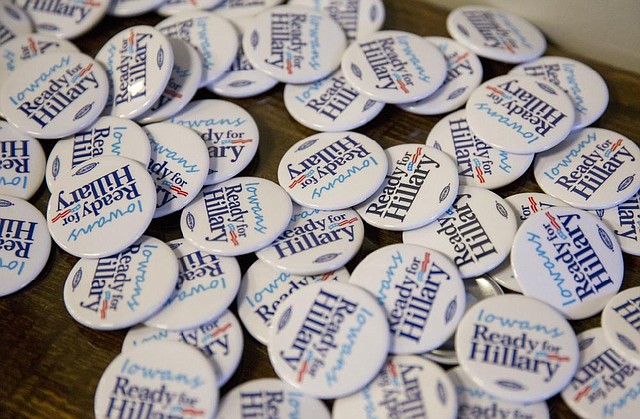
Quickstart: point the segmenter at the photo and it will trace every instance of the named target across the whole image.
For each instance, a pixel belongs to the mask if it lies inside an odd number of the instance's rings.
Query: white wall
[[[628,70],[640,73],[640,0],[472,0],[422,0],[438,6],[450,9],[464,5],[482,4],[509,10],[533,22],[544,32],[548,40],[566,50]]]

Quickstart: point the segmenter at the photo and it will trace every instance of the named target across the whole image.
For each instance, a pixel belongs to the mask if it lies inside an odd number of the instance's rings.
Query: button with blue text
[[[640,256],[640,239],[639,235],[640,223],[640,190],[629,199],[615,207],[610,208],[603,210],[592,211],[597,217],[604,221],[607,226],[613,231],[620,245],[623,252],[633,255]]]
[[[609,343],[617,352],[636,365],[640,367],[640,331],[638,328],[638,324],[640,317],[640,287],[634,287],[625,290],[619,293],[610,300],[602,311],[601,321],[604,334]]]
[[[44,178],[44,171],[46,163],[44,150],[38,141],[13,128],[9,123],[0,120],[0,194],[18,197],[27,200],[31,198],[39,188]]]
[[[33,32],[33,27],[30,16],[21,8],[7,1],[3,1],[0,7],[0,27],[2,30],[2,35],[0,35],[0,46],[19,36],[29,34]]]
[[[75,38],[87,32],[99,23],[104,16],[109,5],[109,1],[103,0],[97,0],[78,2],[65,2],[61,1],[45,3],[37,1],[25,0],[13,0],[13,3],[24,11],[33,22],[38,33],[47,34],[55,37],[68,39]]]

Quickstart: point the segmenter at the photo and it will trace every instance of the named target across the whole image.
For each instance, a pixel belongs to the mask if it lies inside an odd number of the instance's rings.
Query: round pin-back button
[[[508,256],[517,228],[516,216],[506,201],[493,192],[485,189],[468,186],[461,186],[458,193],[449,209],[430,224],[418,229],[403,232],[403,243],[427,246],[443,253],[450,258],[459,268],[462,278],[467,278],[481,275],[496,267]]]
[[[373,296],[363,289],[354,285],[330,281],[310,285],[300,290],[281,303],[272,320],[268,349],[269,356],[274,370],[279,377],[305,394],[325,399],[343,397],[361,389],[374,378],[384,364],[388,351],[390,339],[385,313]]]
[[[243,36],[243,46],[245,54],[254,67],[264,72],[275,79],[287,83],[308,83],[326,77],[339,66],[341,57],[346,47],[346,38],[339,24],[324,12],[305,7],[284,5],[271,8],[257,15],[249,25]]]
[[[0,34],[0,46],[19,36],[29,34],[33,32],[33,26],[29,15],[19,7],[4,0],[0,6]]]
[[[331,0],[292,0],[287,4],[310,7],[318,10],[322,10],[329,14],[342,28],[346,36],[348,43],[352,43],[357,39],[362,38],[379,30],[383,25],[385,18],[385,8],[382,0],[359,0],[355,2],[341,1],[336,2]]]
[[[198,132],[208,149],[209,161],[209,171],[205,184],[209,185],[226,181],[241,172],[251,161],[257,152],[259,141],[259,133],[257,125],[249,113],[241,107],[228,101],[210,99],[190,102],[182,111],[170,118],[170,122],[185,126]]]
[[[517,222],[519,226],[533,214],[555,206],[568,206],[562,201],[542,193],[530,192],[532,193],[522,193],[513,195],[505,198],[515,213]],[[511,263],[510,258],[506,258],[499,266],[488,273],[488,275],[502,286],[512,291],[521,293],[522,291],[516,280]]]
[[[524,75],[504,75],[487,81],[473,91],[466,104],[467,118],[471,129],[485,142],[499,149],[516,154],[532,154],[550,149],[565,139],[573,127],[576,112],[570,97],[561,89],[532,76]]]
[[[78,48],[70,42],[63,39],[58,39],[47,35],[37,34],[29,34],[16,37],[3,44],[0,50],[0,84],[4,83],[8,76],[23,66],[31,59],[38,56],[54,52],[79,52]]]
[[[203,186],[208,174],[209,160],[207,148],[196,132],[183,126],[166,122],[162,122],[144,126],[151,145],[151,155],[147,170],[154,181],[157,195],[154,218],[161,217],[179,211],[195,198]]]
[[[36,138],[50,139],[68,136],[93,123],[103,110],[108,95],[108,80],[105,72],[90,56],[73,52],[56,52],[32,58],[28,65],[11,74],[2,85],[0,97],[0,107],[7,121],[22,131]]]
[[[481,300],[505,293],[500,286],[488,276],[481,276],[473,278],[466,278],[463,282],[465,293],[465,312],[476,303]],[[439,347],[421,355],[426,358],[443,365],[457,365],[458,361],[455,349],[455,343],[454,336],[452,336]]]
[[[143,166],[136,162],[127,158],[116,156],[99,156],[84,163],[61,180],[59,187],[53,190],[48,204],[47,215],[48,228],[54,241],[64,250],[78,257],[97,258],[114,254],[133,244],[144,232],[152,220],[156,205],[155,184]]]
[[[385,365],[374,379],[365,388],[350,396],[336,400],[333,407],[332,418],[337,419],[384,417],[413,417],[456,418],[458,404],[453,383],[444,370],[436,364],[426,359],[417,356],[404,355],[390,357]]]
[[[558,87],[566,92],[572,100],[576,111],[574,125],[574,129],[586,127],[590,125],[602,115],[606,109],[609,101],[608,89],[605,81],[597,72],[590,67],[578,61],[566,57],[546,56],[534,61],[519,65],[511,70],[509,74],[522,74],[540,78]]]
[[[13,0],[14,4],[25,11],[33,22],[38,33],[46,34],[60,38],[64,38],[69,39],[78,37],[93,28],[104,17],[110,1],[102,0],[85,1],[76,3],[68,2],[61,2],[45,4],[28,0]]]
[[[541,300],[554,307],[571,320],[587,318],[600,312],[610,298],[617,293],[621,285],[624,272],[622,253],[614,235],[604,223],[585,211],[569,207],[552,207],[534,214],[522,224],[514,240],[511,255],[511,262],[517,282],[525,295]]]
[[[349,278],[349,272],[344,268],[314,276],[302,276],[285,273],[259,259],[249,267],[242,280],[237,296],[238,315],[248,332],[261,343],[268,344],[269,334],[272,319],[278,306],[287,298],[307,285],[319,282],[334,281],[346,283]]]
[[[257,252],[256,256],[268,264],[273,266],[279,270],[296,275],[316,275],[335,270],[342,267],[353,258],[360,248],[364,239],[364,225],[356,212],[350,209],[330,211],[322,211],[299,206],[294,203],[292,216],[288,225],[282,233],[268,246]]]
[[[259,70],[255,69],[246,56],[241,41],[242,35],[239,33],[239,42],[237,55],[230,67],[223,75],[207,86],[208,89],[220,96],[234,98],[243,98],[255,96],[264,93],[277,85],[278,81]]]
[[[456,332],[455,344],[460,364],[464,371],[474,382],[488,393],[503,400],[524,403],[538,403],[560,392],[568,385],[576,370],[579,361],[578,342],[571,326],[556,310],[541,301],[515,294],[509,294],[482,300],[469,309],[462,319]]]
[[[580,362],[574,377],[561,394],[562,399],[574,413],[585,419],[594,419],[606,417],[629,418],[634,418],[640,408],[640,399],[632,396],[640,385],[640,369],[611,347],[605,336],[602,328],[595,328],[584,331],[578,335],[578,339],[580,350]]]
[[[261,0],[257,1],[253,0],[233,0],[231,1],[225,0],[213,8],[211,11],[227,19],[232,20],[246,18],[251,18],[267,9],[268,9],[283,3],[283,0]]]
[[[386,230],[407,230],[417,228],[428,224],[447,210],[455,199],[459,184],[456,165],[448,155],[434,148],[418,144],[403,144],[390,147],[385,151],[389,164],[386,177],[378,189],[365,201],[355,208],[366,223]]]
[[[0,194],[12,196],[27,200],[31,198],[43,182],[46,162],[44,150],[38,141],[15,129],[5,121],[0,121]]]
[[[431,130],[426,141],[427,146],[434,147],[444,152],[457,162],[459,180],[461,184],[490,189],[498,188],[509,184],[517,179],[526,172],[533,160],[535,154],[514,154],[494,148],[478,138],[470,128],[466,116],[466,110],[462,109],[443,117]]]
[[[119,17],[129,17],[141,15],[145,13],[150,12],[165,3],[166,0],[111,0],[106,14]]]
[[[602,312],[601,321],[604,335],[612,348],[622,356],[637,365],[640,365],[640,332],[638,329],[638,315],[640,312],[640,287],[634,287],[625,290],[619,293],[608,302]]]
[[[525,404],[518,404],[499,399],[488,393],[471,380],[461,367],[457,367],[447,371],[448,376],[451,380],[456,390],[458,405],[458,418],[471,418],[476,417],[493,418],[502,415],[514,418],[549,419],[549,410],[547,404],[543,401],[537,403]]]
[[[238,35],[232,24],[223,18],[207,11],[191,11],[177,14],[167,18],[156,25],[157,29],[166,36],[180,39],[188,43],[198,51],[201,57],[203,68],[199,86],[203,87],[221,76],[231,65],[237,53],[238,47]]]
[[[360,203],[371,196],[384,180],[388,164],[385,153],[378,143],[363,134],[352,132],[340,132],[336,133],[320,133],[301,140],[294,144],[283,156],[278,166],[278,181],[296,203],[306,207],[323,210],[332,210],[348,208]]]
[[[536,156],[534,163],[534,177],[543,191],[577,208],[594,210],[612,207],[624,202],[633,196],[640,187],[640,148],[631,140],[616,132],[600,128],[585,128],[570,135],[563,143],[549,151]]]
[[[629,199],[615,207],[604,210],[591,211],[606,224],[613,232],[620,245],[623,252],[636,256],[640,255],[640,240],[638,234],[638,230],[640,227],[640,190]]]
[[[70,271],[64,286],[64,302],[69,313],[78,322],[93,329],[104,330],[114,330],[128,327],[145,320],[160,308],[166,302],[176,285],[178,278],[178,263],[171,249],[164,243],[152,237],[142,236],[135,243],[118,253],[98,259],[81,258]]]
[[[31,204],[23,199],[7,195],[0,195],[0,241],[1,245],[0,250],[0,297],[16,292],[31,282],[40,274],[48,259],[51,247],[51,239],[46,228],[46,221],[41,213]]]
[[[423,99],[436,91],[443,83],[447,74],[447,65],[444,57],[435,45],[417,35],[408,32],[387,30],[376,32],[360,39],[349,46],[342,57],[341,68],[347,80],[359,91],[372,99],[387,103],[402,103],[413,102]]]
[[[459,43],[449,38],[432,36],[424,39],[434,44],[445,57],[447,66],[447,74],[443,85],[433,93],[420,101],[401,104],[397,105],[405,111],[422,115],[435,115],[452,111],[464,105],[473,90],[479,86],[482,80],[483,68],[479,58],[472,52]]]
[[[160,341],[167,341],[182,342],[197,348],[208,358],[213,365],[217,379],[217,384],[220,388],[228,381],[237,369],[242,357],[244,343],[242,329],[238,321],[231,311],[226,310],[219,318],[194,328],[178,331],[172,331],[143,326],[138,326],[130,329],[125,337],[122,348],[123,352],[138,346],[143,346],[149,343]]]
[[[292,214],[292,203],[285,191],[278,185],[268,180],[254,177],[237,177],[221,183],[204,188],[198,196],[183,210],[181,218],[181,229],[184,237],[198,248],[221,256],[235,256],[257,251],[269,245],[284,231]]]
[[[166,0],[161,6],[156,9],[156,12],[161,16],[170,16],[181,13],[203,10],[210,10],[226,0]]]
[[[46,170],[46,181],[50,191],[60,187],[60,180],[68,175],[71,171],[91,158],[103,155],[112,155],[124,157],[140,162],[143,166],[147,167],[150,157],[150,151],[149,138],[142,128],[132,121],[128,119],[109,116],[105,116],[97,119],[93,124],[65,139],[57,141],[48,158]]]
[[[391,343],[390,352],[396,354],[414,354],[421,353],[437,348],[452,336],[459,321],[464,313],[465,301],[465,289],[457,268],[446,256],[425,247],[405,244],[395,244],[380,248],[366,256],[357,266],[351,274],[350,283],[362,287],[371,293],[385,309],[391,335]]]
[[[154,342],[119,354],[109,365],[104,372],[97,386],[94,403],[94,412],[96,417],[111,417],[125,413],[141,417],[146,414],[150,417],[167,417],[174,416],[212,418],[215,414],[218,402],[218,389],[214,370],[208,359],[196,349],[182,343],[174,342]]]
[[[230,390],[222,399],[216,417],[220,419],[231,419],[243,417],[259,416],[266,412],[278,418],[292,417],[326,419],[330,419],[331,415],[325,404],[319,400],[306,395],[280,380],[275,378],[263,378],[252,380],[241,384]]]
[[[382,110],[385,104],[371,99],[355,90],[343,75],[341,70],[337,70],[330,77],[307,84],[286,84],[284,91],[284,103],[290,115],[298,122],[309,128],[320,131],[346,131],[362,126],[377,116]]]
[[[181,110],[189,103],[196,93],[200,83],[202,72],[202,62],[199,54],[192,46],[181,40],[176,38],[169,38],[169,42],[172,47],[174,57],[174,61],[171,76],[164,91],[160,97],[152,107],[144,113],[136,118],[137,121],[144,124],[162,121],[169,118]]]
[[[141,115],[153,106],[163,93],[172,73],[174,59],[171,44],[165,36],[151,26],[139,25],[124,30],[113,36],[100,50],[96,56],[96,60],[103,64],[109,76],[109,96],[105,110],[106,114],[133,119]]]
[[[219,317],[229,306],[235,298],[240,284],[241,275],[238,263],[234,257],[217,257],[212,254],[204,252],[196,248],[184,239],[177,239],[167,243],[174,253],[179,265],[178,279],[173,292],[160,311],[144,321],[145,325],[162,329],[179,330],[193,328]]]
[[[546,48],[546,41],[542,32],[528,21],[507,11],[494,8],[478,6],[459,7],[448,14],[446,23],[449,34],[456,40],[480,56],[508,63],[519,63],[532,60],[543,54]]]

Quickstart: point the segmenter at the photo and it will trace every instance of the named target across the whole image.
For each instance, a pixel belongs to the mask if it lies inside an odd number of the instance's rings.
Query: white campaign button
[[[518,404],[500,399],[488,393],[470,379],[461,367],[457,367],[446,371],[449,377],[455,386],[458,403],[458,418],[465,418],[479,417],[488,418],[507,417],[516,418],[545,419],[549,419],[549,410],[547,404],[543,401],[537,403],[525,404]]]
[[[633,196],[640,187],[640,148],[631,140],[616,132],[600,128],[586,128],[571,134],[561,145],[547,152],[537,155],[534,162],[534,176],[541,189],[550,195],[560,199],[577,208],[593,210],[609,208],[624,202]]]
[[[0,6],[0,46],[19,36],[29,34],[33,32],[33,27],[30,16],[25,11],[13,4],[4,0]]]
[[[156,204],[155,184],[143,166],[136,162],[127,158],[115,156],[99,156],[86,162],[69,173],[51,193],[47,211],[48,228],[54,241],[64,250],[77,257],[96,258],[111,255],[124,249],[136,241],[144,232],[152,220]]]
[[[613,231],[620,245],[623,252],[633,255],[640,256],[640,240],[639,236],[640,222],[640,190],[628,200],[614,207],[603,210],[591,211],[600,219]]]
[[[3,245],[0,249],[0,297],[16,292],[34,280],[40,273],[44,267],[49,257],[51,246],[51,239],[46,228],[46,221],[38,209],[23,199],[5,195],[0,195],[0,233]]]
[[[482,80],[483,72],[483,67],[478,57],[459,43],[449,38],[432,36],[424,39],[434,44],[445,57],[447,66],[447,75],[443,84],[439,89],[422,100],[397,105],[402,109],[408,112],[423,115],[432,115],[441,114],[452,111],[464,105],[473,90],[479,86]]]
[[[210,11],[218,14],[224,18],[232,20],[246,18],[250,18],[260,13],[265,10],[281,4],[285,0],[225,0]]]
[[[164,91],[160,97],[152,107],[144,113],[135,119],[144,124],[155,122],[159,122],[169,118],[181,110],[189,103],[196,93],[200,83],[203,69],[200,56],[196,50],[187,43],[179,39],[173,38],[168,38],[172,47],[174,60],[171,76]]]
[[[571,410],[582,418],[589,419],[598,419],[608,417],[631,419],[636,417],[640,408],[640,400],[637,396],[637,390],[640,386],[640,368],[632,363],[610,345],[605,336],[602,328],[593,328],[579,334],[578,339],[580,350],[580,361],[577,372],[570,383],[561,393],[562,399]]]
[[[546,48],[546,39],[540,30],[528,21],[507,11],[494,8],[478,6],[468,6],[455,9],[448,15],[446,23],[449,34],[456,40],[480,56],[508,63],[519,63],[532,60],[543,54]]]
[[[17,37],[7,42],[0,47],[0,85],[13,73],[23,66],[28,65],[28,61],[35,57],[54,52],[79,52],[78,48],[71,42],[46,35],[40,34],[31,34]]]
[[[479,301],[498,295],[505,294],[500,286],[488,276],[479,276],[481,277],[469,278],[464,279],[463,283],[465,291],[465,313],[471,307]],[[452,336],[438,348],[421,355],[426,358],[443,365],[457,365],[458,361],[455,349],[455,343],[454,336]]]
[[[634,287],[625,290],[619,293],[610,300],[602,311],[601,321],[604,335],[612,348],[634,364],[640,367],[640,331],[638,328],[638,314],[640,310],[640,287]]]
[[[444,152],[457,162],[458,168],[458,176],[461,184],[489,189],[493,189],[508,185],[524,174],[532,163],[535,154],[513,154],[492,147],[480,139],[470,129],[466,116],[466,110],[462,109],[443,117],[430,131],[426,141],[427,146],[434,147]]]
[[[286,84],[284,91],[284,103],[289,114],[298,122],[309,128],[320,131],[345,131],[360,127],[375,118],[382,110],[385,104],[373,100],[366,96],[359,93],[344,77],[341,70],[337,70],[330,77],[307,84]]]
[[[542,193],[531,192],[517,194],[504,198],[508,203],[516,214],[516,219],[519,226],[533,214],[555,206],[568,206],[562,201]],[[499,266],[488,273],[488,275],[502,286],[510,290],[521,293],[522,292],[516,280],[511,263],[510,258],[506,258]]]
[[[465,304],[465,289],[457,268],[446,256],[425,247],[405,244],[395,244],[380,248],[366,256],[357,266],[351,274],[350,283],[362,287],[371,293],[385,309],[392,337],[390,351],[394,354],[418,354],[437,348],[452,336],[464,312]]]
[[[110,0],[110,3],[107,12],[110,16],[124,17],[128,17],[141,15],[145,13],[150,12],[165,3],[166,0]]]
[[[190,102],[181,112],[169,119],[171,123],[182,125],[198,132],[208,149],[209,163],[209,171],[205,184],[209,185],[222,182],[231,178],[243,170],[251,161],[257,152],[259,141],[259,133],[257,125],[251,115],[241,107],[228,101],[210,99]]]
[[[547,150],[561,142],[570,134],[575,118],[575,109],[569,96],[559,88],[528,75],[504,75],[487,81],[473,91],[466,104],[467,119],[472,131],[485,142],[499,149],[516,154],[531,154]]]
[[[71,171],[91,158],[103,155],[112,155],[124,157],[140,162],[145,167],[149,164],[150,148],[149,139],[143,129],[134,122],[128,119],[109,116],[99,118],[91,125],[67,138],[57,141],[48,158],[46,170],[46,180],[49,190],[54,190],[60,186],[60,180],[68,175]]]
[[[496,267],[508,256],[517,228],[516,216],[505,200],[493,192],[485,189],[468,186],[461,186],[450,208],[431,223],[415,230],[403,231],[403,243],[427,246],[441,252],[450,257],[460,270],[462,278],[467,278],[481,275]]]
[[[34,23],[38,33],[46,34],[57,37],[69,39],[79,37],[97,25],[104,16],[110,2],[106,0],[97,0],[76,2],[71,0],[58,0],[55,2],[44,3],[39,1],[23,0],[13,0],[14,4],[23,9]]]
[[[456,165],[450,157],[437,149],[419,144],[400,144],[384,150],[389,164],[386,177],[378,189],[364,202],[355,208],[366,223],[387,230],[407,230],[417,228],[428,224],[447,210],[455,199],[459,184]]]
[[[101,113],[107,100],[108,88],[108,80],[105,72],[98,63],[86,55],[74,52],[56,52],[32,58],[20,71],[13,72],[4,82],[0,91],[0,108],[7,121],[22,131],[36,138],[51,139],[70,135],[90,125]],[[33,111],[25,112],[24,109],[36,107]]]
[[[285,191],[278,185],[268,180],[254,177],[238,177],[204,188],[201,192],[182,212],[180,226],[184,237],[198,248],[218,255],[231,256],[241,255],[259,250],[267,246],[281,234],[287,226],[292,213],[292,203]]]
[[[370,197],[384,180],[388,163],[384,151],[377,142],[362,134],[353,132],[340,132],[336,133],[320,133],[301,140],[294,144],[283,156],[278,167],[278,182],[289,194],[294,201],[303,206],[323,210],[332,210],[348,208],[360,203]]]
[[[242,45],[241,39],[242,35],[239,35],[240,38],[236,57],[231,66],[223,75],[207,86],[207,88],[216,94],[223,97],[238,98],[243,98],[255,96],[263,93],[269,90],[278,84],[278,81],[261,71],[254,68],[247,58]]]
[[[69,313],[76,321],[90,328],[101,330],[114,330],[128,327],[145,320],[160,308],[168,299],[175,287],[178,279],[178,263],[171,249],[164,243],[152,237],[143,236],[135,243],[118,253],[98,259],[81,258],[70,271],[64,286],[64,302]]]
[[[387,103],[401,103],[414,102],[422,99],[435,92],[443,83],[447,74],[447,65],[444,57],[434,44],[417,35],[408,32],[387,30],[376,32],[353,43],[349,46],[342,57],[341,68],[348,82],[352,84],[358,91],[375,100]]]
[[[121,353],[111,362],[104,372],[97,386],[94,403],[94,413],[97,418],[115,417],[125,413],[136,417],[169,417],[173,416],[209,419],[213,418],[218,404],[218,389],[214,370],[208,359],[196,349],[182,343],[174,342],[154,342]]]
[[[241,275],[238,263],[234,257],[219,257],[202,251],[196,248],[184,239],[177,239],[167,243],[174,253],[178,261],[179,269],[178,279],[173,292],[160,311],[144,321],[145,325],[162,329],[177,330],[193,328],[217,318],[228,308],[235,298],[240,284]]]
[[[178,14],[167,18],[156,25],[157,29],[166,36],[181,39],[195,48],[201,56],[203,68],[199,86],[203,87],[221,76],[231,65],[237,53],[238,47],[238,35],[232,24],[223,18],[207,11],[193,11]]]
[[[621,285],[624,272],[622,253],[614,235],[604,223],[585,211],[569,207],[553,207],[534,214],[522,224],[514,240],[511,255],[511,262],[517,282],[525,295],[544,301],[572,320],[587,318],[600,312],[610,298],[616,294]]]
[[[608,89],[605,81],[597,72],[590,67],[578,61],[566,57],[546,56],[534,61],[519,65],[511,70],[508,74],[523,74],[541,78],[565,91],[572,99],[576,112],[574,124],[574,129],[586,127],[590,125],[602,115],[606,109],[609,101]]]
[[[163,93],[172,73],[174,59],[171,45],[166,37],[156,29],[150,26],[141,25],[128,28],[120,32],[107,41],[97,54],[96,58],[105,68],[109,76],[109,96],[105,110],[106,114],[133,119],[141,115],[151,108]]]
[[[346,39],[344,33],[336,21],[324,12],[314,10],[310,8],[284,5],[271,8],[257,15],[249,25],[243,36],[243,46],[245,54],[254,67],[264,72],[275,79],[287,83],[307,83],[324,78],[339,67],[342,54],[346,47]]]
[[[269,340],[268,351],[272,366],[279,377],[305,394],[323,399],[343,397],[361,389],[374,378],[384,364],[388,351],[390,339],[385,313],[373,296],[363,289],[354,285],[330,281],[310,285],[292,295],[280,304],[272,321]]]
[[[310,7],[327,12],[343,28],[348,43],[352,43],[357,39],[365,37],[379,30],[383,25],[385,18],[385,10],[383,0],[359,0],[353,1],[315,0],[290,0],[288,4]]]
[[[209,160],[207,148],[196,132],[185,127],[172,123],[162,122],[145,126],[145,131],[149,138],[151,146],[151,155],[147,170],[154,181],[157,195],[156,209],[153,218],[161,217],[179,211],[195,198],[203,186],[209,171]]]
[[[46,162],[44,150],[38,141],[15,129],[6,122],[0,120],[0,194],[12,196],[28,200],[36,193],[43,181]]]
[[[403,355],[390,357],[385,366],[378,374],[364,389],[350,396],[336,400],[333,407],[333,419],[365,419],[374,417],[387,418],[396,417],[400,418],[419,417],[426,418],[451,419],[456,418],[458,404],[454,385],[444,370],[436,364],[426,359],[416,356]]]
[[[302,276],[285,273],[273,267],[258,259],[248,269],[241,282],[237,297],[238,316],[247,330],[255,339],[264,344],[268,344],[269,332],[271,321],[278,306],[287,298],[307,285],[319,282],[330,281],[347,282],[349,278],[349,273],[345,268],[315,276]]]
[[[221,4],[224,0],[167,0],[155,11],[161,16],[170,16],[183,13],[201,10],[209,10]]]
[[[242,329],[238,321],[231,311],[226,310],[219,318],[190,329],[175,331],[171,331],[145,326],[138,326],[130,329],[125,337],[122,348],[123,352],[135,347],[158,341],[168,341],[181,342],[197,348],[208,358],[213,365],[216,374],[218,386],[223,386],[231,377],[237,369],[242,357],[244,343]]]
[[[322,211],[299,206],[295,203],[289,224],[281,234],[268,246],[256,253],[258,258],[280,270],[289,273],[299,275],[316,275],[336,270],[342,267],[353,258],[360,248],[364,239],[364,225],[356,212],[350,209],[330,211]]]
[[[570,382],[579,362],[578,343],[571,325],[553,308],[538,300],[515,294],[509,294],[482,300],[469,309],[462,319],[456,332],[455,344],[460,365],[466,374],[481,388],[495,397],[512,402],[529,403],[537,403],[549,398],[563,390]]]
[[[331,415],[325,404],[321,401],[306,395],[281,380],[274,378],[261,378],[248,381],[238,385],[229,391],[222,399],[216,418],[221,419],[232,419],[263,415],[263,412],[267,412],[275,418],[301,418],[330,419]]]

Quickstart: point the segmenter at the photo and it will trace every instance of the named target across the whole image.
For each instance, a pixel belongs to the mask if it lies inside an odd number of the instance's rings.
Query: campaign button
[[[33,32],[33,27],[31,19],[27,12],[9,2],[3,2],[0,8],[0,34],[0,46],[19,36],[29,34]]]
[[[46,3],[38,1],[24,0],[13,0],[14,5],[22,9],[29,17],[33,22],[38,33],[47,34],[55,37],[69,39],[76,38],[87,32],[99,23],[105,15],[110,1],[104,0],[79,1],[63,0]]]
[[[15,129],[5,121],[0,121],[0,194],[12,196],[28,200],[36,193],[43,181],[46,163],[44,150],[38,141]]]
[[[638,230],[640,227],[640,190],[628,200],[614,207],[603,210],[590,211],[603,221],[611,230],[615,235],[620,245],[623,252],[636,256],[640,255],[640,240],[638,234]]]
[[[611,346],[621,355],[636,365],[640,366],[640,331],[638,327],[640,316],[640,287],[633,287],[620,292],[609,301],[603,310],[601,320],[604,335]]]

